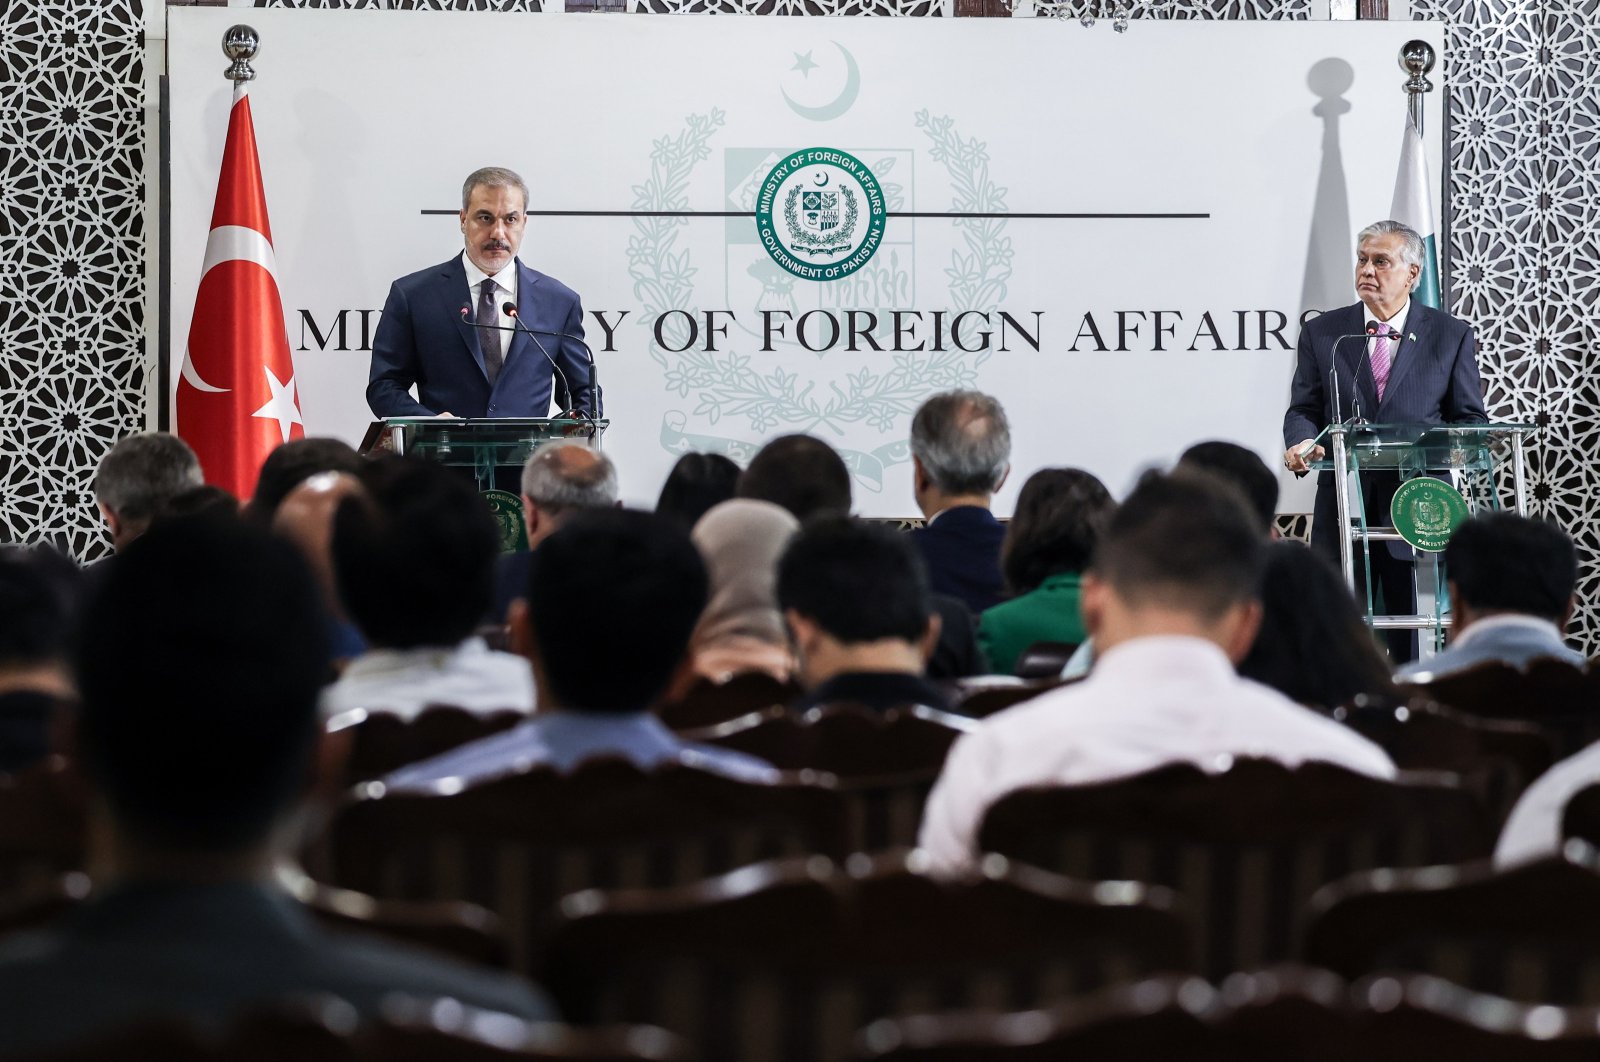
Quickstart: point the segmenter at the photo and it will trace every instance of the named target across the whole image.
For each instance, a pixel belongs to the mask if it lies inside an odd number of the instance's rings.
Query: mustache
[[[508,251],[512,248],[506,242],[498,240],[490,240],[483,245],[482,249],[487,251],[496,250],[504,250]]]

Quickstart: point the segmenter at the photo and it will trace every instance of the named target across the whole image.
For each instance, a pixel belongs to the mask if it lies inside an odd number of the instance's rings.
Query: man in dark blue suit
[[[1326,451],[1312,442],[1330,422],[1348,420],[1358,410],[1369,422],[1383,424],[1485,423],[1473,330],[1465,322],[1410,300],[1420,277],[1425,245],[1417,232],[1396,221],[1380,221],[1359,232],[1356,271],[1357,304],[1323,314],[1302,326],[1289,407],[1284,418],[1285,466],[1301,474]],[[1399,542],[1374,546],[1372,564],[1375,590],[1380,587],[1389,614],[1415,613],[1415,584],[1410,548]],[[1339,536],[1334,473],[1320,472],[1312,526],[1311,546],[1338,562]],[[1390,501],[1400,482],[1395,474],[1372,473],[1362,478],[1367,524],[1388,526]],[[1390,640],[1390,652],[1399,662],[1415,658],[1415,633],[1399,631]],[[1385,338],[1364,338],[1369,320],[1376,323]],[[1336,375],[1339,407],[1335,408],[1330,372]]]
[[[524,181],[510,169],[486,168],[473,172],[464,182],[460,217],[465,253],[439,265],[402,278],[393,283],[374,337],[367,400],[376,416],[547,417],[554,389],[558,410],[600,414],[583,345],[582,307],[578,295],[555,279],[524,266],[516,257],[525,231],[528,194]],[[519,329],[504,309],[514,304]]]
[[[975,616],[1004,599],[1005,590],[998,559],[1005,532],[990,510],[993,493],[1001,487],[1009,472],[1010,440],[1008,420],[998,400],[976,391],[952,391],[930,397],[913,417],[910,445],[913,458],[915,498],[928,523],[911,534],[927,565],[932,591],[961,599]]]

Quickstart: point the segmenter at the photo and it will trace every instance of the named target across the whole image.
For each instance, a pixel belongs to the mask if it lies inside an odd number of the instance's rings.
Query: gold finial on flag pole
[[[252,27],[241,24],[230,27],[223,36],[222,51],[233,62],[224,72],[224,76],[234,82],[236,89],[244,82],[255,79],[256,74],[249,61],[258,53],[260,41],[258,32]]]
[[[1411,76],[1402,84],[1409,97],[1410,118],[1420,134],[1423,128],[1423,94],[1433,91],[1434,85],[1425,75],[1433,69],[1436,59],[1435,49],[1426,41],[1415,39],[1404,44],[1399,54],[1399,66]]]

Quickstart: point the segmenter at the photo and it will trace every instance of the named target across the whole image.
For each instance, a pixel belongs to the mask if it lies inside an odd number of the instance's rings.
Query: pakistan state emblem
[[[822,281],[845,278],[866,264],[882,244],[886,218],[883,190],[874,174],[856,157],[840,150],[819,147],[798,151],[779,161],[769,172],[756,198],[757,235],[773,261],[786,271],[804,279]]]

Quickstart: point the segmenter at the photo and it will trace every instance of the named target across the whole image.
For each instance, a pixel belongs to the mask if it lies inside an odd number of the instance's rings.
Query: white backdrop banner
[[[846,453],[856,477],[857,510],[873,516],[914,515],[906,441],[911,413],[932,392],[966,386],[999,395],[1013,420],[1015,470],[998,504],[1006,512],[1027,473],[1049,464],[1087,467],[1120,494],[1137,471],[1203,438],[1234,438],[1279,463],[1279,430],[1302,315],[1353,303],[1353,232],[1388,211],[1406,116],[1398,48],[1418,36],[1442,52],[1442,29],[1433,23],[1135,22],[1127,33],[1036,19],[869,19],[251,10],[263,42],[251,95],[305,430],[357,440],[371,418],[364,397],[371,341],[391,280],[460,253],[459,184],[478,165],[508,165],[524,174],[533,194],[522,259],[580,292],[613,426],[606,439],[630,501],[649,502],[683,449],[716,449],[742,459],[773,435],[809,431]],[[181,358],[206,238],[231,93],[218,43],[238,11],[170,9],[172,358]],[[1427,120],[1431,173],[1441,175],[1439,92],[1432,93]],[[1286,481],[1284,511],[1309,511],[1308,485]]]

